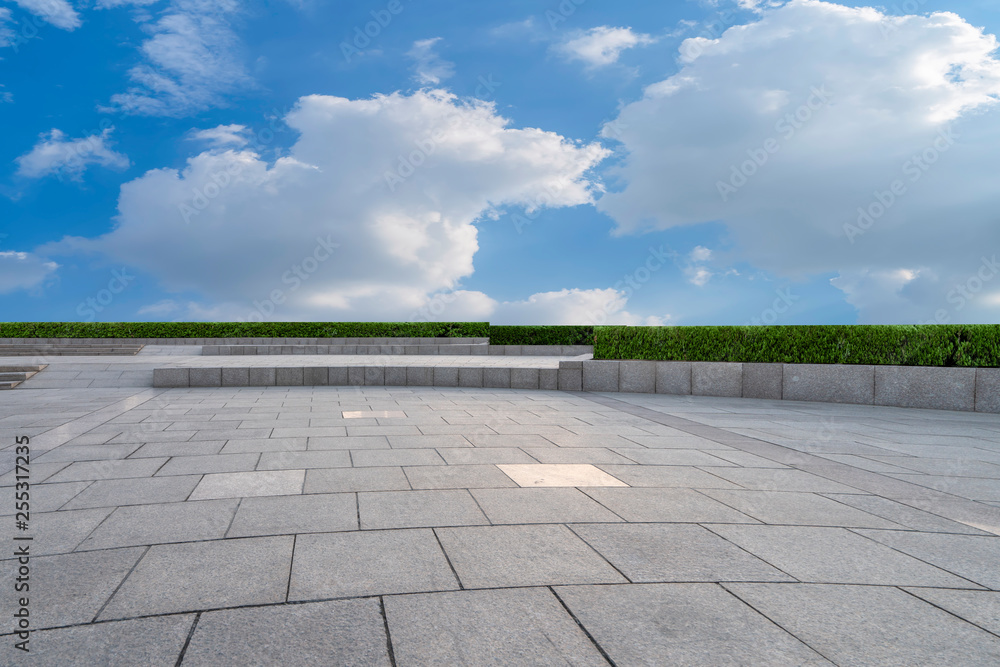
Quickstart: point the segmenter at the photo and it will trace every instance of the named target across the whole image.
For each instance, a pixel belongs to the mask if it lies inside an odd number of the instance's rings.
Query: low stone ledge
[[[791,400],[874,405],[874,387],[875,367],[871,365],[797,364],[783,364],[782,400]]]
[[[875,366],[874,404],[888,406],[943,409],[961,411],[975,411],[976,381],[976,368],[931,367]]]
[[[690,395],[692,390],[692,371],[691,362],[681,361],[656,361],[652,363],[655,369],[655,392],[659,394],[684,395]]]
[[[782,399],[783,364],[777,363],[743,363],[742,397],[746,398],[767,399]]]
[[[988,368],[977,368],[976,373],[975,398],[975,410],[979,412],[1000,413],[1000,369]]]
[[[727,362],[692,362],[691,369],[691,394],[699,396],[730,397],[742,397],[742,384],[743,364]]]

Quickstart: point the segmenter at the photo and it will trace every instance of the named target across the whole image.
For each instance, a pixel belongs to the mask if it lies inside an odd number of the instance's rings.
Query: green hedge
[[[464,323],[446,322],[422,323],[323,322],[263,322],[259,323],[217,322],[83,323],[62,322],[0,323],[0,338],[234,338],[238,337],[261,338],[329,338],[412,337],[488,337],[490,324],[483,322]]]
[[[891,365],[990,367],[1000,367],[1000,325],[823,325],[819,326],[734,326],[646,327],[604,326],[595,328],[594,359],[628,359],[778,363],[866,364]]]
[[[594,326],[489,326],[489,332],[490,344],[495,345],[593,345],[594,339]]]

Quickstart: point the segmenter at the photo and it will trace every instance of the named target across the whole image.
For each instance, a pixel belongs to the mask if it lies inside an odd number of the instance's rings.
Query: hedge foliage
[[[1000,325],[820,325],[816,326],[732,326],[648,327],[604,326],[595,328],[594,359],[629,359],[779,363],[864,364],[922,366],[1000,367]]]
[[[29,323],[0,322],[0,338],[234,338],[238,337],[261,338],[354,338],[387,337],[488,337],[490,324],[483,322],[462,323],[450,322],[410,323],[348,322],[176,322],[108,323],[38,322]]]
[[[594,345],[594,326],[489,326],[489,332],[490,344],[495,345]]]

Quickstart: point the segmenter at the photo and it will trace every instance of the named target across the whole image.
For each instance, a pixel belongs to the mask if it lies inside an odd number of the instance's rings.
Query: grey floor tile
[[[84,508],[174,502],[184,501],[202,478],[197,475],[190,476],[176,476],[160,478],[141,478],[114,480],[102,480],[91,483],[87,488],[65,505],[63,509],[80,509]]]
[[[66,553],[73,551],[112,511],[112,508],[98,508],[94,509],[31,513],[30,534],[33,538],[30,548],[31,556],[37,556]],[[4,553],[2,559],[15,558],[15,550],[11,549],[8,553]]]
[[[713,450],[711,453],[715,456],[733,465],[748,468],[762,468],[787,469],[790,467],[785,465],[764,457],[746,452],[735,450],[717,451]]]
[[[978,588],[975,584],[842,528],[783,526],[709,525],[709,529],[801,581],[812,583],[930,586],[962,588]]]
[[[793,491],[823,493],[859,493],[859,489],[835,482],[803,471],[792,469],[730,468],[718,468],[711,471],[712,473],[748,489],[768,491]]]
[[[873,495],[839,494],[823,494],[832,499],[850,506],[884,518],[905,527],[924,532],[945,532],[984,535],[988,534],[983,531],[889,499]]]
[[[318,493],[409,490],[411,487],[401,467],[375,467],[371,468],[349,468],[315,469],[307,470],[304,490],[306,494]]]
[[[847,506],[813,493],[768,491],[704,489],[702,493],[766,524],[777,524],[902,529],[902,526],[869,513]]]
[[[132,459],[77,462],[73,463],[47,480],[48,483],[87,481],[103,479],[108,479],[142,477],[150,477],[166,462],[167,458]]]
[[[518,486],[510,478],[493,465],[448,465],[446,466],[417,466],[403,468],[405,473],[413,489],[460,489],[483,488],[509,488]]]
[[[539,526],[492,526],[461,528],[444,528],[436,530],[442,545],[465,588],[481,588],[593,583],[617,583],[627,581],[597,553],[565,526],[543,525]]]
[[[184,475],[228,472],[253,471],[261,455],[254,453],[245,453],[243,454],[226,454],[195,456],[177,456],[170,459],[155,475],[159,477],[171,475]]]
[[[790,584],[727,584],[726,588],[838,665],[889,665],[903,667],[918,665],[950,667],[956,665],[986,665],[1000,663],[1000,639],[897,589],[888,587]]]
[[[971,591],[947,589],[925,588],[906,588],[908,592],[929,602],[951,613],[996,635],[1000,635],[1000,592],[990,591]]]
[[[217,539],[224,536],[236,510],[238,500],[232,499],[130,506],[118,508],[109,518],[80,545],[79,550],[105,549],[115,547],[148,545],[162,543]]]
[[[527,464],[538,462],[519,448],[490,447],[488,448],[443,448],[438,450],[440,455],[449,465],[468,464]]]
[[[69,462],[102,460],[123,459],[140,447],[141,443],[120,445],[112,445],[106,444],[102,445],[80,446],[63,445],[37,456],[35,460],[39,463],[48,462]]]
[[[280,664],[290,667],[315,667],[331,665],[350,667],[390,666],[384,623],[377,599],[361,600],[349,600],[214,611],[202,615],[186,651],[183,665],[191,667],[237,667]]]
[[[301,469],[347,467],[351,467],[351,456],[348,451],[340,450],[331,450],[327,451],[279,452],[268,452],[261,455],[257,470]]]
[[[627,437],[627,442],[616,446],[627,447],[633,447],[637,444],[647,448],[662,449],[729,450],[728,446],[714,441],[677,431],[678,435],[632,435]]]
[[[69,462],[53,462],[51,463],[32,463],[30,466],[30,480],[31,484],[39,484],[46,481],[53,475],[72,464]],[[15,466],[14,460],[12,457],[5,468],[11,471],[0,476],[0,487],[13,486],[20,481],[25,480],[17,480],[16,477],[21,476]],[[12,450],[7,450],[12,454]]]
[[[731,482],[722,479],[709,472],[688,466],[677,466],[627,465],[599,464],[599,468],[628,484],[633,487],[670,487],[736,489],[741,488]]]
[[[306,437],[284,438],[270,438],[228,439],[221,451],[222,454],[254,453],[267,452],[302,451],[306,449],[307,441]]]
[[[76,553],[30,558],[29,598],[32,629],[42,629],[90,622],[144,553],[144,548],[131,548],[87,553]],[[17,606],[12,582],[11,593],[0,598],[0,611],[6,619],[11,619]],[[5,581],[14,582],[17,575],[18,561],[8,560],[0,563]]]
[[[406,449],[404,450],[368,450],[352,451],[351,455],[353,466],[358,467],[404,466],[427,465],[446,465],[444,461],[435,449]]]
[[[37,632],[30,637],[30,659],[26,659],[24,653],[14,648],[10,637],[0,644],[0,664],[9,665],[28,664],[38,667],[63,667],[88,664],[106,667],[133,667],[140,665],[151,667],[172,667],[176,664],[194,621],[194,614],[187,614],[103,623]]]
[[[888,476],[914,484],[972,500],[989,501],[1000,501],[1000,480],[969,477],[931,475],[916,473],[912,474],[888,474]]]
[[[243,499],[226,537],[238,537],[352,530],[358,529],[357,504],[354,493],[338,493],[285,496],[274,496],[247,498]]]
[[[524,448],[523,451],[541,463],[578,463],[601,464],[632,464],[633,462],[621,455],[604,448],[577,448],[547,447],[545,448]]]
[[[261,471],[206,474],[190,496],[191,500],[264,496],[287,495],[302,493],[305,470],[277,470],[275,471]]]
[[[475,665],[479,666],[544,665],[605,666],[606,661],[550,591],[542,589],[483,590],[386,597],[384,602],[397,665]]]
[[[288,600],[303,600],[433,591],[458,589],[458,583],[432,531],[423,529],[301,535],[297,539]]]
[[[576,488],[513,488],[511,489],[474,489],[470,491],[491,522],[497,524],[549,523],[586,522],[621,522],[622,518],[593,500]]]
[[[35,512],[53,512],[63,507],[71,500],[95,482],[63,482],[59,483],[32,484],[30,491],[30,511]],[[15,489],[7,488],[12,500],[4,507],[0,505],[0,516],[12,516],[17,512],[13,500]]]
[[[648,465],[731,466],[732,464],[704,451],[684,449],[647,449],[646,448],[615,448],[615,452],[633,462]]]
[[[624,586],[573,586],[554,589],[576,617],[617,665],[734,666],[753,665],[808,667],[833,664],[716,584],[677,583],[673,584],[640,584]]]
[[[178,457],[211,455],[218,454],[226,443],[226,441],[200,441],[196,442],[183,442],[149,443],[141,446],[130,455],[130,459],[153,457]]]
[[[376,529],[476,525],[489,523],[468,490],[421,490],[410,491],[360,492],[358,498],[361,528],[365,530]]]
[[[718,522],[757,523],[756,520],[717,501],[690,489],[678,488],[600,488],[588,487],[582,491],[627,521],[634,522]]]
[[[341,437],[312,437],[308,438],[308,450],[341,450],[386,449],[390,449],[390,445],[386,436],[345,436]]]
[[[577,524],[570,528],[633,582],[795,581],[792,578],[722,538],[697,525],[643,524]]]
[[[872,530],[856,530],[861,534],[885,545],[994,590],[1000,590],[1000,536],[981,536]],[[967,585],[956,588],[972,587]]]
[[[237,606],[282,602],[285,598],[292,555],[293,538],[289,536],[223,540],[153,546],[103,610],[99,620]]]
[[[463,436],[455,434],[456,435],[389,435],[388,440],[392,449],[419,448],[471,448],[472,444]]]
[[[555,446],[551,441],[540,435],[529,434],[525,435],[497,435],[465,433],[467,439],[476,447],[498,447],[509,448],[532,447],[551,447]]]
[[[635,447],[635,442],[631,439],[627,439],[621,436],[610,434],[580,435],[569,433],[558,433],[546,436],[546,438],[559,447],[568,448],[599,448],[622,447]]]

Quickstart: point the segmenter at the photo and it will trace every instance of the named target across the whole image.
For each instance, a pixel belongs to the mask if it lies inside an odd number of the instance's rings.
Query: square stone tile
[[[842,528],[783,526],[713,525],[706,527],[781,570],[803,582],[814,583],[929,586],[961,588],[976,588],[975,584]]]
[[[67,505],[68,502],[95,482],[68,482],[48,484],[32,484],[30,491],[30,511],[35,512],[52,512],[58,510]],[[14,516],[16,510],[13,500],[15,489],[10,486],[5,489],[10,495],[11,501],[4,506],[0,505],[0,516]]]
[[[100,620],[198,610],[208,608],[276,603],[285,600],[292,555],[293,536],[281,536],[161,545],[151,547],[142,560],[101,613]]]
[[[541,435],[535,434],[487,434],[470,432],[465,434],[468,440],[476,447],[497,447],[508,448],[531,447],[550,447],[554,446],[552,442]],[[468,427],[457,426],[460,429]]]
[[[307,437],[286,437],[284,438],[261,438],[229,439],[220,452],[225,454],[295,451],[304,451],[307,447]]]
[[[423,529],[301,535],[297,539],[288,600],[349,597],[458,589],[458,583],[432,531]]]
[[[635,448],[614,448],[615,452],[632,462],[647,465],[730,466],[731,463],[703,451],[687,449],[657,449]]]
[[[928,601],[965,620],[995,634],[1000,634],[1000,592],[988,591],[974,591],[930,588],[906,588],[909,593]]]
[[[387,436],[391,447],[395,449],[424,448],[472,448],[472,444],[462,436],[455,434],[453,435],[393,435]]]
[[[702,493],[766,524],[777,524],[879,528],[903,528],[903,526],[812,493],[739,490],[703,489]]]
[[[516,590],[480,590],[385,597],[385,610],[397,665],[572,665],[580,667],[602,667],[608,664],[587,637],[550,591],[543,589],[520,589]]]
[[[285,452],[269,452],[263,453],[257,466],[257,470],[285,470],[300,469],[346,467],[351,467],[351,455],[349,451],[339,450],[328,450],[326,451]]]
[[[388,646],[383,619],[378,599],[364,599],[214,611],[202,615],[184,656],[184,665],[191,667],[207,667],[279,664],[287,666],[334,665],[349,667],[389,666]]]
[[[883,497],[871,495],[837,494],[823,494],[834,500],[884,518],[902,526],[916,530],[926,532],[963,533],[981,535],[990,534],[976,528],[954,521],[933,514]]]
[[[598,467],[632,487],[671,487],[737,489],[741,488],[708,472],[688,466],[656,466],[628,464],[624,465],[616,465],[600,464]]]
[[[344,419],[373,418],[404,418],[407,416],[404,411],[372,410],[364,411],[342,411],[342,415]]]
[[[489,448],[443,448],[438,451],[439,455],[450,465],[471,464],[491,464],[536,463],[537,461],[519,448],[511,448],[491,447]]]
[[[445,462],[435,449],[405,449],[403,450],[360,450],[351,452],[352,463],[356,467],[406,466],[423,465],[445,465]]]
[[[494,465],[450,465],[446,466],[416,466],[403,468],[405,473],[413,489],[454,489],[515,487],[518,485]]]
[[[199,475],[179,476],[109,480],[103,480],[94,482],[65,505],[63,509],[69,509],[177,502],[185,500],[201,479]]]
[[[156,472],[156,476],[204,474],[209,473],[253,471],[261,455],[253,452],[243,454],[223,454],[199,456],[176,456],[172,458]]]
[[[857,532],[880,543],[994,590],[1000,590],[1000,536],[953,535],[938,533],[921,533],[906,531],[858,530]],[[974,586],[967,584],[950,588],[969,588]]]
[[[48,479],[48,483],[86,481],[108,479],[150,477],[166,462],[167,458],[143,458],[137,459],[108,460],[79,462],[73,463]]]
[[[226,441],[199,441],[195,442],[164,442],[148,443],[140,447],[129,456],[133,459],[148,457],[177,457],[211,455],[218,454],[226,443]]]
[[[37,667],[63,667],[80,664],[83,655],[90,664],[106,667],[133,667],[137,665],[175,665],[188,636],[196,615],[186,614],[80,626],[38,632],[30,635],[30,659],[26,660],[23,652],[14,648],[12,638],[0,643],[0,664],[8,665],[27,664]]]
[[[770,667],[804,667],[831,666],[830,662],[716,584],[698,583],[676,583],[672,584],[639,584],[623,586],[576,586],[555,588],[556,592],[595,640],[618,665],[766,665]]]
[[[340,437],[308,437],[308,450],[338,450],[391,449],[386,436],[342,436]]]
[[[767,491],[792,491],[822,493],[859,493],[860,490],[804,471],[792,469],[736,468],[726,468],[714,469],[710,472],[748,489]]]
[[[353,468],[311,469],[306,471],[306,478],[304,490],[305,494],[320,493],[343,492],[409,490],[411,487],[401,467],[378,467],[374,468]]]
[[[103,549],[117,547],[148,545],[162,543],[222,539],[236,511],[237,500],[210,500],[212,501],[184,502],[120,507],[80,545],[79,550]]]
[[[34,538],[30,543],[30,556],[37,556],[67,553],[72,551],[113,511],[112,507],[92,509],[31,513],[30,531],[26,533]],[[12,541],[13,547],[2,555],[3,560],[15,558],[17,543]]]
[[[482,588],[555,585],[577,583],[612,583],[625,582],[624,578],[600,556],[564,526],[487,526],[468,528],[443,528],[436,531],[451,563],[465,588]]]
[[[470,491],[489,518],[491,522],[499,524],[510,523],[549,523],[622,521],[620,517],[574,488],[517,488],[515,489],[475,489]]]
[[[477,525],[489,523],[467,490],[420,490],[411,491],[360,492],[358,499],[361,529],[366,530],[392,528],[403,528],[445,526]]]
[[[570,528],[633,582],[750,581],[794,581],[792,578],[729,542],[700,526],[684,524],[576,524]]]
[[[628,485],[590,464],[503,464],[496,466],[520,486],[530,488],[539,487],[617,486],[621,488]]]
[[[634,464],[631,460],[606,448],[586,448],[580,447],[576,448],[547,447],[543,448],[524,448],[525,453],[544,464]]]
[[[239,537],[358,530],[357,505],[354,493],[300,495],[255,497],[243,499],[226,537]]]
[[[895,588],[888,587],[787,584],[726,584],[728,589],[810,646],[840,665],[938,665],[942,667],[996,664],[1000,659],[1000,639],[982,630]]]
[[[142,555],[143,548],[131,548],[30,558],[29,598],[32,630],[92,622],[95,616]],[[19,596],[15,596],[13,584],[17,575],[18,561],[5,559],[0,565],[5,581],[10,582],[9,594],[0,597],[0,611],[6,619],[13,619]],[[9,621],[3,632],[13,632],[13,623]],[[16,549],[11,541],[10,552]],[[4,645],[10,638],[5,638]]]
[[[51,462],[67,462],[101,460],[123,459],[140,447],[142,443],[131,443],[129,444],[109,444],[82,446],[63,445],[39,455],[33,459],[36,463]]]
[[[304,480],[304,470],[281,470],[277,471],[264,471],[206,474],[190,496],[191,500],[298,494],[302,492]]]
[[[608,488],[586,487],[582,491],[627,521],[634,522],[688,522],[692,523],[711,522],[758,523],[755,519],[728,507],[717,501],[690,489],[678,488]]]

